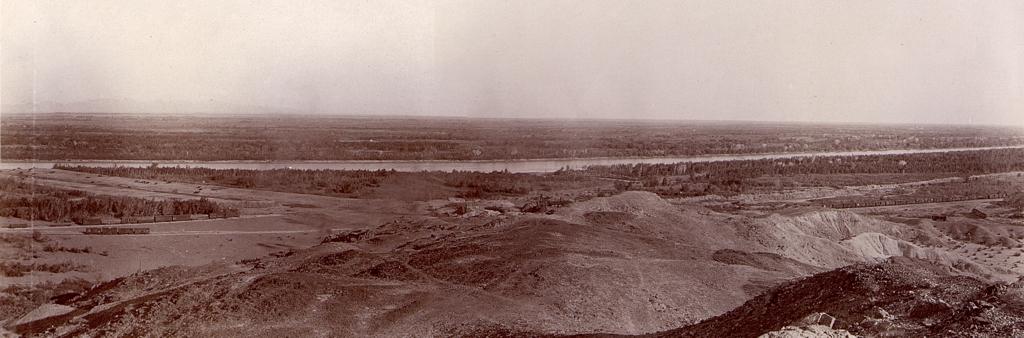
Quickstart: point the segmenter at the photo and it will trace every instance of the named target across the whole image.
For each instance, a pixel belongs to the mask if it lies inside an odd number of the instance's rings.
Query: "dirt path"
[[[150,227],[173,224],[217,221],[224,220],[224,218],[216,218],[212,219],[198,219],[182,221],[176,221],[145,223],[111,224],[95,225],[77,225],[53,227],[49,226],[38,226],[26,228],[0,229],[0,233],[11,232],[19,232],[42,231],[49,233],[59,233],[59,230],[70,229],[80,229],[98,227]],[[245,215],[232,219],[253,219],[257,218],[283,216],[280,214],[260,214],[258,215]]]
[[[258,234],[285,234],[308,233],[322,232],[318,230],[266,230],[248,231],[226,230],[205,230],[203,231],[179,231],[157,232],[152,232],[149,234],[135,234],[113,235],[94,235],[84,234],[80,232],[55,232],[52,234],[69,235],[94,236],[138,237],[161,236],[182,236],[205,235],[235,235]]]
[[[966,203],[970,203],[993,202],[1000,201],[1003,199],[973,199],[969,200],[965,200],[929,203],[916,203],[892,205],[880,206],[857,207],[847,208],[842,208],[842,210],[858,210],[862,211],[885,210],[910,206],[932,207],[941,206],[948,206]]]

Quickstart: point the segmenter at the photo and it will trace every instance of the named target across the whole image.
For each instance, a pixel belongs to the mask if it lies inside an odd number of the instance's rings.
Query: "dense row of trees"
[[[0,147],[6,159],[237,160],[350,160],[499,159],[700,155],[917,148],[937,148],[1023,144],[1024,139],[1019,130],[974,127],[846,126],[668,123],[573,121],[427,119],[382,119],[378,120],[295,116],[284,119],[265,117],[138,117],[133,119],[123,116],[75,115],[54,119],[4,115],[1,127]]]
[[[952,176],[967,176],[977,174],[1024,170],[1024,149],[993,149],[995,150],[895,155],[844,156],[706,162],[701,163],[655,164],[642,164],[590,167],[584,171],[595,175],[628,177],[639,181],[641,187],[668,193],[687,195],[699,195],[709,193],[737,193],[758,185],[750,179],[767,176],[787,176],[813,174],[921,174],[947,173]],[[629,186],[624,183],[619,186],[624,189]]]
[[[777,159],[741,160],[667,164],[634,164],[590,167],[585,170],[591,173],[606,175],[614,175],[637,178],[689,175],[693,177],[704,177],[704,181],[727,178],[749,178],[768,175],[823,174],[871,173],[948,173],[973,174],[1010,171],[1024,169],[1024,149],[990,149],[992,150],[888,155],[835,156]]]
[[[579,172],[565,171],[544,175],[503,172],[492,172],[488,173],[463,171],[443,172],[399,172],[392,170],[321,170],[283,169],[261,170],[239,169],[216,169],[193,167],[96,167],[56,165],[55,168],[96,174],[150,180],[200,183],[242,188],[315,194],[333,196],[358,197],[356,193],[364,193],[379,187],[388,179],[403,176],[416,180],[436,181],[442,185],[460,190],[459,197],[479,198],[497,195],[522,195],[534,190],[568,184],[585,184],[590,178]]]
[[[536,190],[547,190],[572,186],[580,186],[593,187],[597,185],[595,179],[581,172],[568,170],[560,170],[560,171],[543,175],[519,173],[511,173],[507,171],[486,173],[482,172],[457,171],[451,172],[436,172],[427,174],[440,177],[446,186],[464,189],[460,196],[468,198],[486,198],[498,195],[524,195]]]
[[[380,170],[308,170],[286,169],[257,170],[243,169],[215,169],[195,167],[162,167],[152,166],[143,168],[127,167],[112,167],[106,168],[79,166],[57,165],[56,169],[70,170],[112,176],[126,177],[139,179],[213,184],[232,187],[328,195],[345,195],[376,187],[387,177],[398,174],[394,171]]]
[[[495,194],[519,195],[528,193],[531,189],[533,181],[531,175],[519,174],[510,174],[506,172],[478,173],[480,172],[456,172],[451,175],[444,175],[444,185],[452,187],[469,189],[463,195],[466,197],[477,198]]]
[[[187,200],[154,200],[122,196],[93,195],[79,190],[67,190],[38,185],[11,178],[2,178],[0,182],[0,191],[3,195],[0,199],[0,216],[49,221],[54,222],[81,221],[87,217],[108,216],[114,217],[220,213],[233,209],[203,198]]]
[[[177,167],[156,167],[142,168],[120,167],[107,168],[58,166],[57,168],[99,174],[143,179],[207,183],[236,187],[342,196],[374,189],[397,176],[409,176],[415,180],[435,181],[461,191],[460,196],[476,198],[498,195],[522,195],[536,190],[570,186],[596,188],[599,180],[614,181],[618,190],[641,189],[654,191],[664,195],[685,196],[740,193],[750,189],[770,187],[763,177],[788,177],[800,175],[821,175],[810,181],[822,185],[830,185],[828,175],[928,174],[928,178],[936,175],[967,176],[975,174],[1024,170],[1024,149],[992,149],[994,150],[892,155],[840,156],[664,164],[639,164],[590,167],[582,170],[563,170],[543,175],[496,172],[489,173],[471,172],[409,172],[352,170],[298,170],[286,169],[264,170],[218,169]]]

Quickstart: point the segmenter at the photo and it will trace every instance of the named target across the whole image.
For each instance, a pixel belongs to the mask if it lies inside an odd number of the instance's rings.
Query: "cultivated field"
[[[4,159],[71,160],[75,159],[110,160],[459,160],[669,156],[716,154],[733,154],[973,147],[1024,144],[1021,131],[1015,128],[944,126],[809,125],[805,124],[646,121],[563,121],[441,118],[360,118],[329,116],[279,116],[241,115],[237,116],[96,114],[75,113],[22,115],[5,113],[0,119],[0,151]]]

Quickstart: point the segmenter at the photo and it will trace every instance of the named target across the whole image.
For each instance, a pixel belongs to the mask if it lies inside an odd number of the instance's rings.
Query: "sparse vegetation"
[[[34,231],[30,234],[18,233],[8,233],[0,234],[0,244],[6,247],[18,249],[23,252],[31,252],[39,250],[46,252],[88,253],[92,252],[92,247],[66,247],[58,244],[43,234],[39,231]]]
[[[9,319],[14,319],[19,317],[30,311],[43,303],[49,302],[55,297],[63,295],[76,294],[84,291],[90,287],[91,283],[78,278],[70,278],[57,283],[51,282],[38,283],[30,286],[20,285],[10,285],[0,290],[0,318]]]
[[[7,277],[21,277],[33,272],[64,273],[62,272],[76,271],[80,270],[84,267],[70,262],[52,263],[25,263],[9,261],[7,262],[0,262],[0,274]]]

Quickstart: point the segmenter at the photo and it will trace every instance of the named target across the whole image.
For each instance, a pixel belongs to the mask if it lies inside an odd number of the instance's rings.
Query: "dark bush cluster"
[[[513,195],[521,195],[530,192],[532,182],[536,180],[536,175],[522,174],[511,174],[507,172],[493,172],[489,173],[471,172],[452,172],[451,174],[442,174],[445,186],[460,188],[466,188],[467,190],[461,194],[461,197],[472,198],[483,198],[494,194]]]
[[[219,213],[233,209],[203,198],[184,200],[157,200],[123,196],[94,195],[78,190],[67,190],[33,184],[12,178],[2,178],[0,182],[0,191],[3,195],[0,199],[0,216],[34,220],[41,220],[53,222],[80,221],[85,218],[108,215],[114,217]]]
[[[54,273],[62,273],[64,272],[80,270],[81,266],[69,262],[55,263],[24,263],[7,261],[9,262],[0,262],[0,274],[7,277],[22,277],[29,273],[34,271]]]

